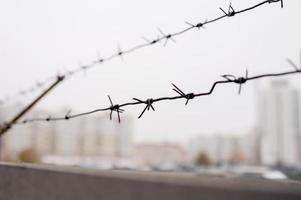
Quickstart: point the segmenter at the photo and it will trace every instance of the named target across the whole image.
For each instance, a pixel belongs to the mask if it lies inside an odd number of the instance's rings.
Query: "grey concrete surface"
[[[0,200],[91,200],[164,200],[212,200],[225,199],[238,200],[285,199],[301,199],[301,183],[292,181],[273,181],[257,179],[249,179],[238,177],[218,177],[206,175],[200,175],[193,173],[184,173],[180,174],[170,173],[135,172],[125,171],[109,171],[87,170],[78,168],[38,165],[0,163]]]

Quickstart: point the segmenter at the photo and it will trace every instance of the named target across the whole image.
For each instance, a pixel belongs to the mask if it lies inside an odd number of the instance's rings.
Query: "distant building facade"
[[[122,123],[119,124],[117,119],[109,120],[106,115],[100,115],[96,117],[87,117],[77,118],[67,121],[40,122],[27,124],[14,127],[6,134],[1,139],[1,156],[7,160],[17,160],[21,152],[27,149],[31,149],[41,157],[52,155],[52,156],[75,157],[93,157],[122,158],[131,156],[133,152],[132,135],[132,118],[128,116],[123,116]],[[31,116],[38,117],[45,117],[45,113],[40,111],[34,111]]]
[[[259,150],[258,141],[259,139],[256,130],[253,130],[248,133],[240,135],[216,134],[205,136],[201,136],[191,139],[189,146],[190,153],[191,157],[191,161],[194,162],[200,154],[206,154],[211,164],[216,165],[239,164],[252,164],[250,165],[258,164],[259,160]]]
[[[299,101],[298,91],[292,87],[285,81],[273,81],[271,85],[260,93],[259,100],[259,126],[261,133],[261,160],[263,165],[282,165],[291,166],[300,164],[300,147],[298,144],[301,138],[300,136]]]
[[[177,143],[166,142],[163,142],[159,143],[140,143],[136,145],[135,146],[135,152],[134,156],[135,160],[143,164],[148,165],[150,166],[163,164],[168,163],[174,163],[172,164],[181,163],[186,163],[188,160],[188,156],[187,152],[181,145]]]

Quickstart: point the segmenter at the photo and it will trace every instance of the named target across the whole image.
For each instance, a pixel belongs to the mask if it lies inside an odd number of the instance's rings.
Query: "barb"
[[[245,77],[241,77],[237,78],[233,75],[228,75],[230,74],[224,75],[222,75],[222,77],[229,81],[231,81],[240,85],[239,86],[238,94],[242,93],[241,92],[242,84],[245,84],[248,79],[248,70],[246,70]]]
[[[236,16],[235,15],[236,13],[233,7],[232,8],[232,4],[230,3],[228,8],[228,12],[225,12],[221,7],[220,10],[228,17]]]
[[[230,4],[227,12],[221,8],[223,15],[217,17],[210,20],[206,20],[205,22],[201,22],[194,24],[187,22],[185,23],[189,25],[189,27],[173,33],[165,34],[162,30],[158,28],[159,33],[162,35],[157,38],[149,41],[146,37],[143,37],[144,43],[134,46],[126,50],[121,50],[118,45],[117,53],[113,53],[112,55],[105,57],[99,58],[93,61],[88,64],[81,66],[73,70],[68,71],[61,75],[66,77],[65,79],[69,78],[82,71],[86,72],[89,68],[90,69],[98,64],[103,64],[101,63],[107,62],[118,57],[123,58],[125,54],[128,54],[140,49],[148,47],[158,43],[163,40],[164,42],[163,46],[166,46],[169,39],[170,40],[176,43],[175,37],[184,34],[189,31],[196,29],[204,28],[204,26],[221,20],[226,17],[232,17],[237,15],[257,8],[262,6],[266,4],[276,3],[280,2],[282,9],[283,7],[283,0],[266,0],[254,5],[250,7],[240,10],[234,10],[231,3]],[[40,81],[39,83],[32,87],[28,89],[19,91],[17,95],[25,96],[38,90],[45,86],[54,80],[55,80],[57,75],[50,77],[44,81]],[[10,101],[13,98],[6,98],[4,99],[0,99],[0,105]]]
[[[173,90],[176,92],[182,97],[186,99],[186,101],[185,105],[187,105],[190,99],[194,99],[195,95],[194,93],[190,93],[186,94],[181,90],[174,84],[172,82],[173,87],[174,86]]]
[[[165,37],[165,42],[163,46],[165,47],[167,44],[168,40],[170,40],[174,42],[175,44],[176,42],[176,40],[172,38],[174,36],[172,34],[168,34],[166,35],[159,27],[158,30],[161,34],[163,37],[164,39]]]
[[[292,60],[288,58],[286,59],[289,64],[296,70],[301,70],[301,52],[300,50],[299,64],[299,66],[296,65]]]
[[[154,103],[154,100],[151,98],[150,98],[145,101],[139,100],[141,99],[133,98],[133,100],[135,100],[140,103],[145,103],[146,105],[144,109],[141,113],[138,118],[140,119],[146,110],[149,110],[151,108],[154,112],[155,110],[152,104]]]
[[[71,109],[66,113],[64,118],[67,120],[71,119],[70,118],[70,115],[72,111]],[[48,122],[51,118],[48,117],[47,119],[49,120],[47,120]]]
[[[50,115],[44,120],[49,121],[52,119],[52,116]]]
[[[123,59],[123,55],[124,53],[121,49],[120,45],[118,45],[118,50],[117,54],[121,59],[122,61]]]
[[[146,106],[138,117],[140,119],[146,111],[151,109],[154,111],[153,103],[157,102],[166,101],[171,101],[179,99],[186,99],[185,105],[187,105],[189,100],[195,99],[197,97],[207,96],[212,94],[217,85],[232,83],[241,85],[253,80],[270,77],[277,77],[290,75],[295,74],[301,74],[301,69],[296,70],[277,73],[271,73],[265,74],[249,77],[247,70],[245,77],[241,77],[237,78],[233,75],[225,75],[221,76],[226,80],[221,80],[214,82],[208,92],[194,93],[190,93],[186,94],[174,84],[172,84],[174,90],[179,96],[162,97],[154,99],[155,98],[150,98],[144,101],[137,98],[133,98],[134,102],[130,102],[121,104],[113,104],[113,103],[109,95],[108,96],[110,103],[110,107],[98,109],[73,115],[69,115],[69,113],[63,117],[58,117],[36,118],[31,118],[23,120],[24,121],[13,123],[16,124],[21,124],[31,122],[44,121],[48,122],[51,121],[66,120],[86,115],[89,115],[94,113],[106,111],[110,111],[110,119],[112,119],[112,113],[117,111],[118,120],[120,123],[120,113],[124,112],[123,107],[132,106],[143,104],[146,104]],[[239,93],[240,91],[242,89],[239,89]],[[68,119],[65,117],[68,116]]]
[[[270,0],[269,3],[272,3],[279,2],[279,0]],[[281,6],[282,9],[284,6],[283,0],[280,0]]]
[[[110,111],[110,120],[112,120],[112,114],[113,112],[117,112],[118,117],[118,121],[119,123],[121,122],[120,117],[120,113],[124,112],[124,110],[119,108],[121,107],[117,104],[113,105],[113,103],[109,95],[108,96],[111,106],[109,107]]]
[[[196,24],[195,25],[191,23],[186,21],[185,23],[191,27],[192,28],[197,28],[198,29],[203,28],[204,30],[205,26],[204,28],[204,23],[208,22],[207,21],[207,20],[203,23],[200,22]]]

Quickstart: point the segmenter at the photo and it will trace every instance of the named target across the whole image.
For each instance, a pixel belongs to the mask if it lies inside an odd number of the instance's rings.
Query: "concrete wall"
[[[67,168],[52,166],[30,165],[23,165],[0,163],[0,200],[48,200],[52,199],[59,200],[141,200],[178,200],[182,199],[187,200],[214,200],[219,199],[244,200],[271,199],[275,200],[280,199],[301,199],[301,184],[293,181],[273,181],[228,177],[216,177],[193,174],[153,173],[145,172],[105,171],[86,170],[75,168]]]

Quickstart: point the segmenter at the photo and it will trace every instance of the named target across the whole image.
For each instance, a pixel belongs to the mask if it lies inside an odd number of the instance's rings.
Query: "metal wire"
[[[42,99],[52,90],[60,83],[64,80],[64,77],[62,76],[58,76],[56,81],[53,83],[42,93],[29,104],[24,108],[16,115],[13,118],[13,119],[6,123],[2,127],[0,124],[0,136],[1,136],[6,132],[16,123],[38,103]]]
[[[149,98],[145,100],[141,100],[137,98],[133,98],[134,101],[121,104],[113,104],[110,96],[108,95],[110,106],[89,111],[71,115],[71,111],[68,111],[65,116],[57,117],[53,117],[49,116],[46,118],[28,118],[14,124],[25,124],[34,122],[45,121],[45,122],[56,121],[68,120],[100,112],[110,111],[110,119],[112,119],[113,112],[117,113],[119,123],[121,121],[120,114],[125,112],[124,107],[130,106],[134,106],[144,104],[145,106],[138,118],[141,118],[145,112],[151,109],[155,112],[154,105],[156,103],[166,101],[171,101],[181,99],[186,99],[185,105],[187,105],[189,101],[198,97],[207,96],[212,94],[217,85],[232,83],[239,85],[239,94],[241,91],[242,85],[247,83],[249,81],[269,77],[277,77],[284,76],[301,73],[301,65],[300,68],[294,69],[293,71],[289,71],[277,73],[271,73],[248,77],[248,71],[244,77],[237,77],[233,75],[221,75],[225,80],[220,80],[213,83],[211,87],[208,92],[195,93],[189,92],[191,93],[186,93],[182,91],[179,87],[172,83],[173,89],[178,95],[176,96],[170,96],[155,98]]]
[[[175,42],[175,37],[183,34],[194,29],[198,29],[203,28],[207,25],[218,21],[223,19],[223,18],[236,16],[237,15],[254,9],[267,4],[275,3],[280,2],[283,9],[283,0],[267,0],[253,6],[240,10],[236,11],[230,2],[227,12],[224,9],[220,8],[223,14],[220,16],[213,19],[202,22],[195,23],[185,22],[190,27],[188,27],[176,32],[165,34],[159,27],[158,29],[160,36],[157,38],[150,40],[145,37],[141,37],[145,42],[141,44],[132,47],[128,49],[122,50],[119,45],[116,52],[106,57],[100,57],[98,56],[97,60],[92,61],[91,63],[86,65],[82,65],[77,68],[73,70],[68,70],[64,73],[58,74],[65,77],[65,80],[70,77],[81,72],[86,73],[87,70],[97,65],[114,59],[118,57],[123,58],[124,54],[129,54],[137,50],[154,45],[164,40],[163,46],[166,46],[169,40]],[[21,96],[25,96],[31,93],[33,93],[47,85],[54,80],[55,80],[58,75],[54,75],[50,77],[43,81],[38,81],[35,85],[28,89],[20,90],[17,94]],[[2,105],[12,100],[13,99],[8,96],[0,100],[0,105]]]

